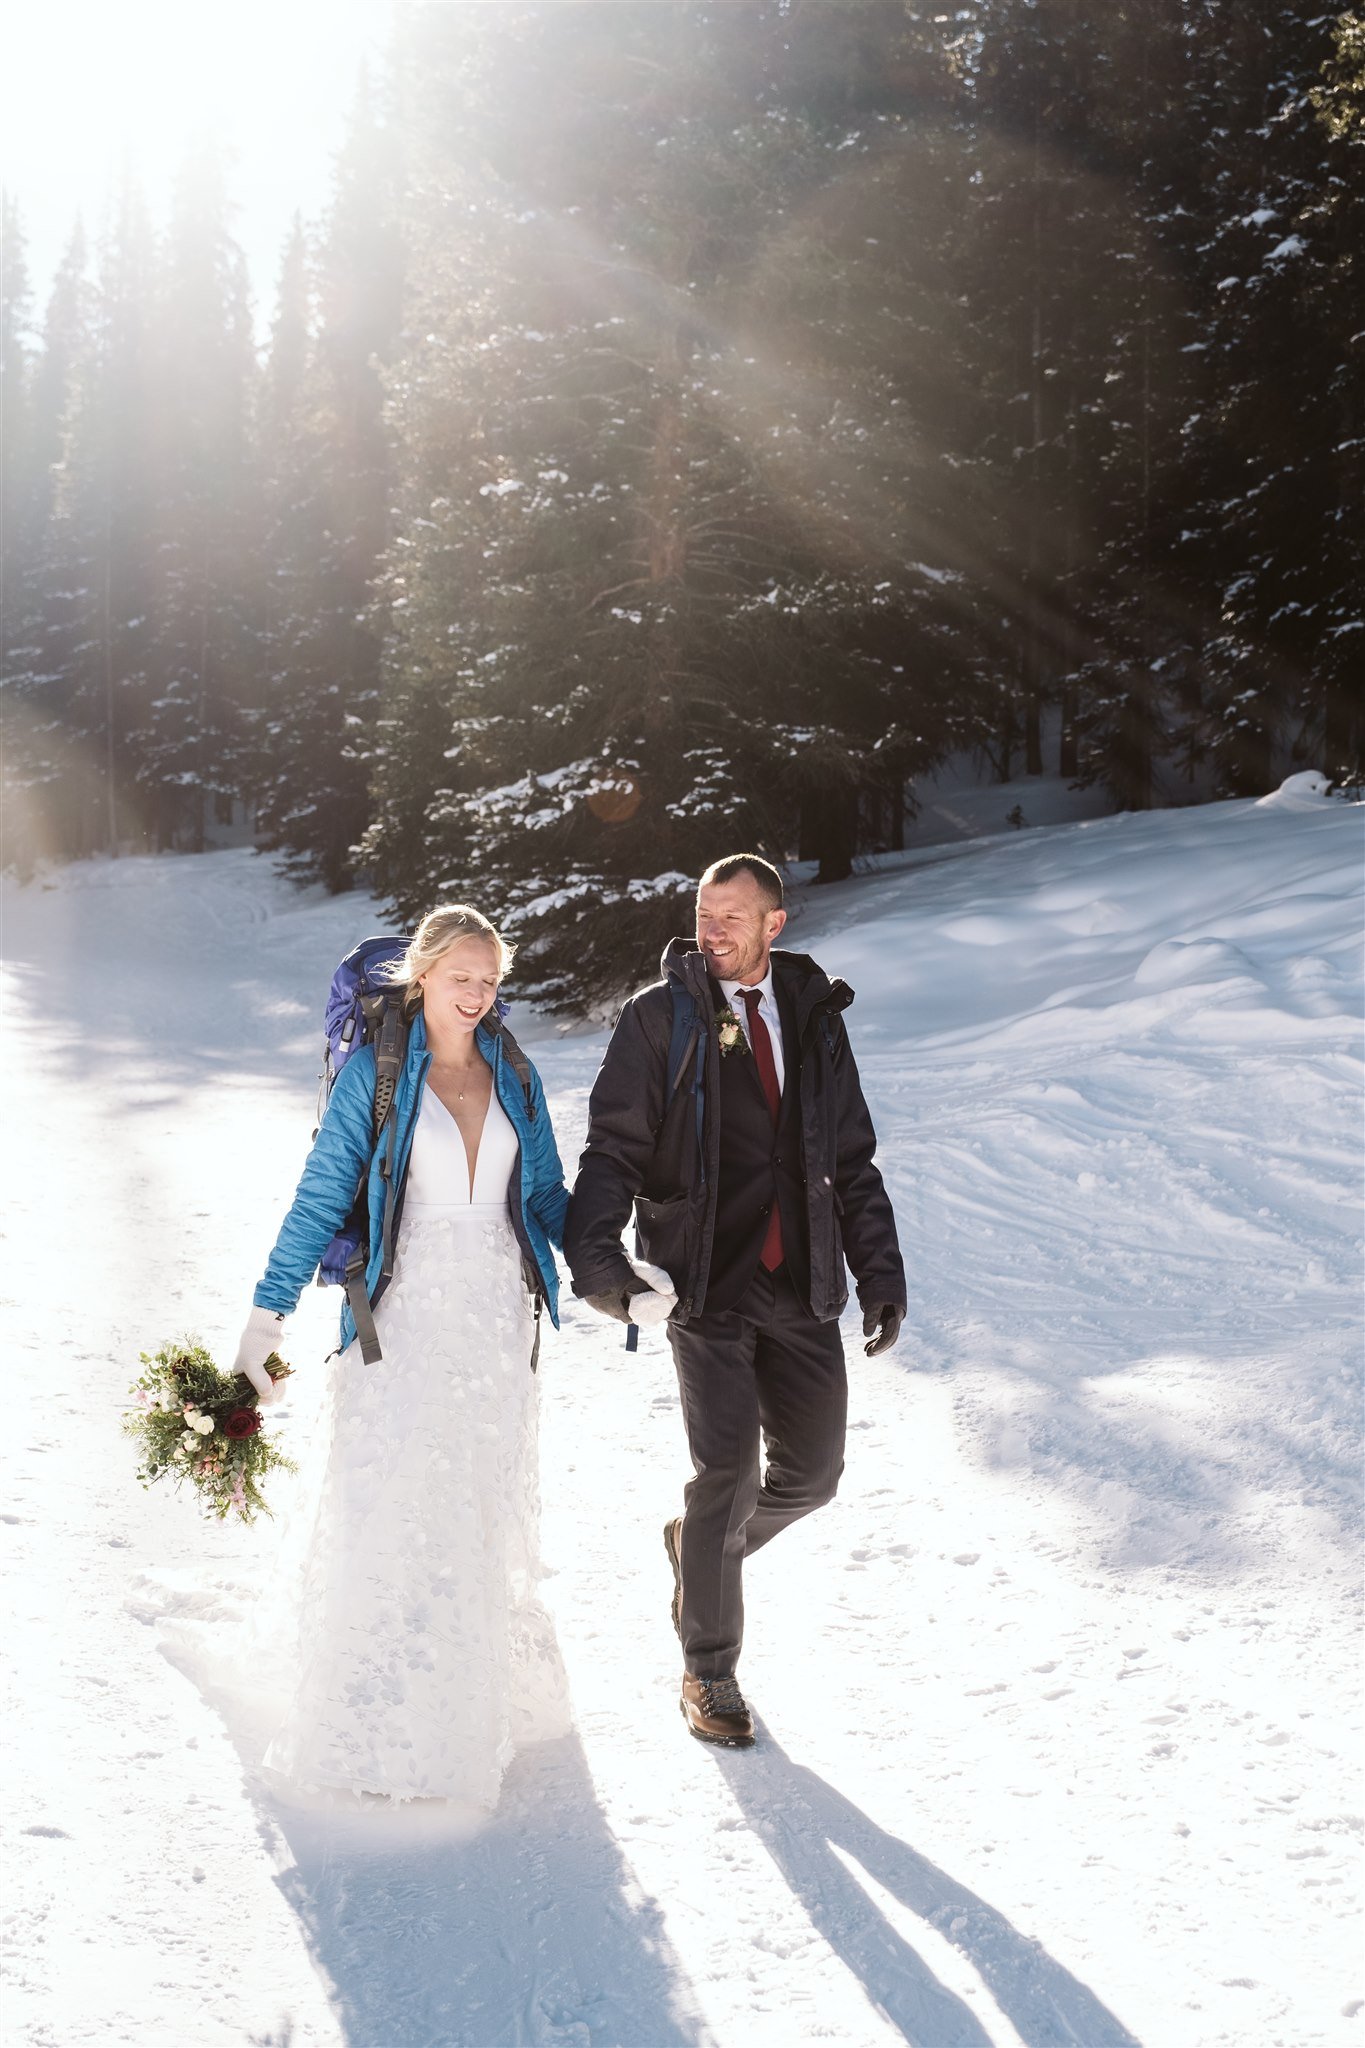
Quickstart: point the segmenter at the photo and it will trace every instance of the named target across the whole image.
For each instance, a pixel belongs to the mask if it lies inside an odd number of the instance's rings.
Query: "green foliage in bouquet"
[[[164,1343],[155,1354],[140,1354],[144,1370],[130,1390],[138,1406],[122,1424],[141,1452],[138,1478],[145,1488],[167,1475],[178,1485],[192,1483],[204,1514],[220,1520],[232,1515],[250,1523],[259,1512],[270,1513],[260,1483],[272,1469],[295,1470],[294,1464],[263,1434],[257,1392],[243,1376],[222,1372],[202,1346],[188,1340]],[[273,1352],[264,1365],[274,1381],[290,1376],[291,1369]]]

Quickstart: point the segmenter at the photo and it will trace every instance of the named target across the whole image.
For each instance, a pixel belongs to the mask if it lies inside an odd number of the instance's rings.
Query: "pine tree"
[[[1197,75],[1192,63],[1185,0],[1144,0],[1111,18],[1108,38],[1109,80],[1094,102],[1095,132],[1119,202],[1107,248],[1106,328],[1090,356],[1098,371],[1088,419],[1100,432],[1095,498],[1098,509],[1096,559],[1078,602],[1084,658],[1080,666],[1079,766],[1082,781],[1103,780],[1120,809],[1146,809],[1169,795],[1167,764],[1177,747],[1181,722],[1196,687],[1208,619],[1183,557],[1184,427],[1201,402],[1197,303],[1192,290],[1204,169]]]
[[[346,756],[349,733],[341,656],[351,640],[338,564],[339,546],[328,524],[329,472],[336,453],[320,397],[308,253],[302,224],[297,219],[283,259],[261,417],[267,575],[263,649],[267,669],[254,778],[258,842],[286,854],[285,866],[301,879],[316,877],[337,891],[350,879],[350,847],[366,823],[364,767]]]
[[[1175,707],[1199,637],[1172,554],[1178,531],[1181,424],[1194,405],[1185,275],[1199,181],[1181,0],[1151,0],[1098,20],[1068,0],[1002,0],[988,11],[974,72],[977,169],[965,259],[985,402],[971,454],[989,482],[1002,636],[997,730],[985,749],[1003,779],[1020,763],[1032,774],[1042,767],[1038,713],[1048,699],[1061,704],[1062,773],[1105,782],[1121,807],[1143,808],[1158,798],[1158,763],[1170,744]]]
[[[157,531],[154,471],[147,454],[155,444],[159,399],[152,355],[152,330],[157,282],[156,252],[143,196],[126,168],[99,247],[88,398],[72,448],[72,490],[82,509],[81,526],[90,538],[85,630],[80,667],[89,732],[97,738],[105,848],[116,853],[122,838],[145,844],[146,824],[138,773],[142,764],[135,736],[148,720],[152,687],[154,560]]]
[[[59,263],[47,303],[39,352],[30,369],[15,443],[6,447],[7,497],[17,510],[7,569],[4,701],[7,857],[26,867],[36,856],[85,854],[100,843],[100,782],[94,759],[95,712],[83,683],[93,539],[77,484],[76,446],[89,401],[94,343],[94,312],[85,230],[78,221]],[[20,368],[12,341],[7,371]],[[21,300],[12,324],[18,339]]]
[[[242,254],[231,234],[220,166],[207,150],[188,161],[179,180],[162,275],[154,349],[157,436],[148,452],[156,489],[155,573],[152,593],[154,641],[148,655],[153,691],[134,741],[139,753],[139,776],[152,804],[157,842],[202,850],[211,807],[228,813],[249,772],[245,715],[251,706],[259,672],[259,608],[254,549],[258,519],[250,431],[256,373],[247,282]]]
[[[1365,582],[1357,512],[1365,496],[1365,392],[1358,360],[1359,319],[1365,304],[1362,250],[1365,234],[1365,16],[1350,11],[1337,18],[1333,48],[1322,64],[1322,81],[1309,93],[1310,104],[1328,138],[1320,200],[1313,213],[1319,229],[1319,259],[1313,270],[1313,301],[1318,320],[1331,338],[1323,359],[1335,500],[1326,516],[1335,574],[1327,591],[1318,642],[1322,663],[1298,698],[1302,752],[1316,755],[1328,774],[1351,786],[1365,784],[1365,700],[1358,685],[1365,626],[1359,595]]]
[[[31,426],[33,354],[30,341],[31,301],[24,235],[16,202],[7,191],[3,195],[3,264],[0,268],[0,770],[4,777],[0,800],[0,863],[28,870],[42,839],[31,801],[33,760],[28,723],[35,687],[37,616],[34,589],[40,524],[39,491]]]
[[[4,261],[0,269],[0,571],[3,594],[16,600],[22,581],[32,485],[29,451],[29,401],[31,297],[24,236],[17,204],[8,192],[0,194]],[[8,604],[0,611],[0,628],[8,645],[11,611]]]
[[[1220,617],[1206,648],[1205,737],[1225,792],[1256,795],[1268,787],[1283,749],[1343,776],[1359,777],[1365,740],[1358,695],[1361,565],[1358,518],[1362,397],[1359,366],[1361,193],[1359,139],[1320,120],[1313,92],[1339,55],[1328,16],[1306,25],[1299,11],[1273,0],[1249,11],[1206,0],[1202,10],[1211,44],[1219,50],[1218,87],[1223,108],[1208,174],[1212,211],[1204,274],[1210,403],[1190,429],[1189,466],[1197,482],[1202,568],[1220,601]]]
[[[338,890],[350,886],[354,847],[368,822],[370,741],[378,688],[381,637],[371,616],[373,581],[388,528],[391,458],[383,414],[382,366],[398,334],[402,301],[402,252],[396,221],[397,156],[394,135],[364,82],[339,163],[335,198],[313,266],[298,222],[285,252],[269,365],[264,425],[271,574],[266,652],[268,679],[257,770],[259,843],[284,853],[289,870]]]
[[[1085,512],[1075,501],[1075,325],[1079,311],[1078,272],[1094,263],[1093,191],[1085,188],[1085,120],[1094,81],[1092,47],[1067,5],[1004,4],[984,10],[971,64],[971,201],[956,254],[969,308],[968,352],[981,394],[964,434],[963,456],[978,477],[983,515],[976,597],[983,618],[991,621],[986,683],[977,702],[980,748],[999,781],[1041,772],[1042,705],[1052,693],[1065,639],[1065,579],[1076,574],[1076,522]]]

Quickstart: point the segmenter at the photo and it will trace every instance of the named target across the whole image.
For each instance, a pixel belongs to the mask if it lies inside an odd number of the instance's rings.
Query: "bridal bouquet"
[[[122,1425],[142,1453],[137,1477],[145,1488],[168,1474],[178,1486],[189,1480],[205,1514],[221,1520],[231,1514],[250,1523],[258,1512],[269,1512],[260,1483],[271,1469],[295,1470],[293,1463],[263,1434],[257,1392],[243,1376],[222,1372],[202,1346],[187,1341],[163,1344],[155,1354],[141,1354],[144,1370],[130,1390],[137,1405]],[[264,1365],[273,1381],[289,1376],[292,1370],[273,1352]]]

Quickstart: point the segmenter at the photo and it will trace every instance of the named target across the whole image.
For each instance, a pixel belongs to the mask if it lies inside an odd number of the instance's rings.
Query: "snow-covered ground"
[[[8,1111],[2,1539],[12,1556],[0,1649],[8,1675],[5,2042],[17,2048],[316,2048],[877,2046],[1299,2048],[1350,2040],[1359,2009],[1358,1396],[1362,1222],[1360,1194],[1361,809],[1296,797],[1056,827],[907,858],[892,871],[805,897],[789,934],[859,990],[851,1020],[913,1279],[900,1349],[868,1363],[850,1322],[851,1450],[841,1497],[754,1562],[743,1678],[763,1723],[753,1754],[712,1753],[683,1734],[660,1523],[676,1506],[686,1464],[665,1340],[650,1333],[635,1356],[576,1304],[543,1356],[544,1542],[577,1733],[517,1761],[493,1825],[461,1842],[430,1811],[297,1811],[262,1787],[248,1670],[226,1685],[214,1654],[287,1568],[290,1529],[206,1527],[183,1500],[138,1492],[117,1424],[139,1349],[188,1328],[229,1353],[311,1131],[321,994],[338,955],[376,920],[372,905],[292,892],[247,853],[81,865],[3,897]],[[575,1157],[602,1038],[516,1018],[544,1071],[566,1158]],[[307,1450],[336,1303],[314,1289],[290,1329],[298,1378],[284,1427]]]

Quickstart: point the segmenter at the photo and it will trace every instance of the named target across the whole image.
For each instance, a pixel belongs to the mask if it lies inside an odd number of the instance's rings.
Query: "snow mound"
[[[1293,811],[1310,811],[1332,801],[1332,784],[1320,771],[1303,771],[1290,776],[1273,792],[1257,801],[1257,808]]]
[[[1221,939],[1163,940],[1147,953],[1134,971],[1133,982],[1142,987],[1170,988],[1244,977],[1255,980],[1250,961],[1239,948]]]

